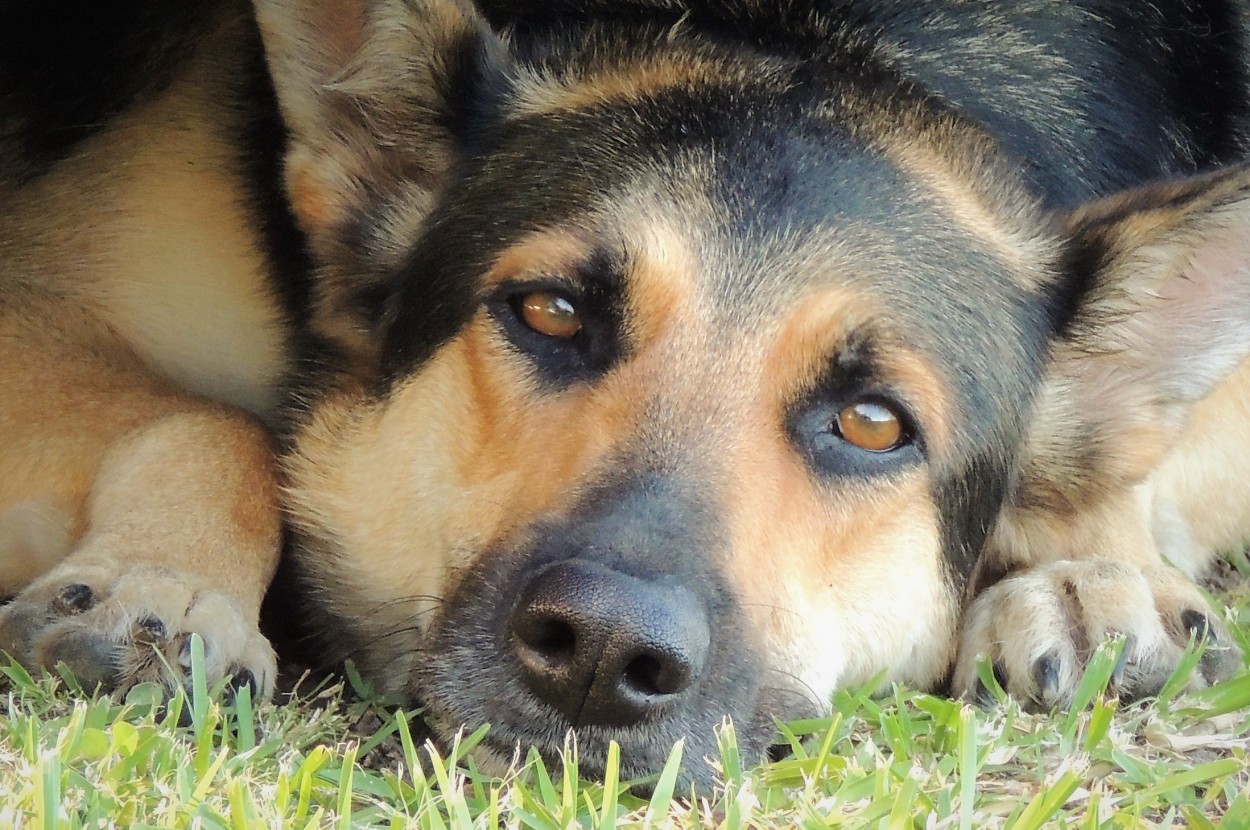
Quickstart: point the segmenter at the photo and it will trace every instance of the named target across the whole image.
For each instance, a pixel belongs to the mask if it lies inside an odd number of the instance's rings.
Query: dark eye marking
[[[528,359],[545,385],[558,389],[592,380],[608,371],[620,359],[624,337],[622,284],[615,274],[604,275],[605,264],[593,259],[586,272],[571,277],[563,274],[537,274],[531,279],[509,281],[499,286],[486,302],[487,309],[511,348]]]
[[[907,408],[889,393],[884,391],[856,392],[847,390],[840,394],[814,393],[795,408],[788,419],[788,431],[792,442],[805,458],[814,472],[824,477],[869,476],[898,471],[919,462],[923,455],[914,422]]]

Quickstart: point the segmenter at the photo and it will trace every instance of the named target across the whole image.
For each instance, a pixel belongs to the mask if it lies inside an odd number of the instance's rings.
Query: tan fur
[[[432,640],[474,578],[535,548],[631,474],[684,492],[702,550],[671,552],[725,592],[718,671],[758,670],[740,712],[753,719],[824,712],[835,689],[876,680],[937,688],[954,669],[957,691],[972,692],[979,654],[1005,666],[1012,692],[1048,704],[1065,703],[1098,639],[1119,632],[1131,638],[1125,683],[1155,686],[1193,635],[1212,646],[1200,679],[1218,680],[1237,659],[1226,629],[1191,582],[1250,525],[1250,382],[1243,319],[1220,311],[1250,307],[1250,173],[1229,173],[1109,200],[1050,224],[991,135],[904,89],[830,78],[828,98],[806,99],[800,62],[686,41],[682,23],[647,58],[598,56],[583,72],[511,65],[507,35],[491,32],[469,2],[257,0],[255,12],[288,140],[280,181],[314,264],[309,330],[330,342],[306,389],[280,473],[269,434],[295,340],[279,308],[235,140],[246,129],[237,45],[250,35],[247,4],[231,6],[160,93],[140,100],[13,195],[0,226],[0,591],[18,598],[0,612],[0,646],[30,663],[67,665],[102,683],[181,682],[192,632],[208,640],[211,678],[251,676],[262,693],[273,688],[274,654],[255,624],[280,546],[280,494],[318,610],[341,621],[350,653],[386,691],[424,693]],[[741,90],[744,98],[793,95],[803,127],[845,136],[820,151],[887,172],[895,202],[876,203],[873,182],[845,181],[849,205],[810,215],[790,203],[825,157],[794,136],[675,120],[691,146],[662,137],[636,154],[587,146],[611,171],[572,169],[587,182],[570,212],[532,223],[456,288],[420,270],[423,233],[456,228],[459,191],[496,180],[458,156],[479,139],[491,164],[527,160],[525,141],[496,159],[488,148],[532,122],[624,104],[621,125],[673,89],[699,96]],[[611,311],[623,321],[610,365],[551,383],[540,360],[500,333],[508,319],[479,303],[521,282],[547,278],[575,289],[582,267],[606,252],[624,286]],[[843,358],[868,366],[847,387],[898,396],[924,440],[897,466],[825,465],[793,419],[814,414],[816,438],[830,438],[820,384]],[[1045,356],[1042,329],[1064,309],[1015,314],[1009,307],[1054,294],[1070,238],[1098,248],[1097,282]],[[415,302],[463,302],[427,360],[403,362],[406,313],[376,298],[399,278],[431,281]],[[753,190],[718,168],[759,138],[795,160]],[[458,111],[461,58],[503,97],[502,115]],[[1012,409],[975,424],[976,371],[991,373]],[[962,595],[965,572],[985,529],[991,533],[976,595]],[[1061,71],[1067,59],[1017,37],[1011,48]],[[951,49],[993,65],[993,39],[982,35]],[[498,118],[499,133],[452,135],[462,120]],[[1026,411],[1033,360],[1049,359],[1034,411]],[[882,71],[917,59],[901,44],[882,45]],[[507,678],[498,685],[527,707],[544,695]],[[1027,103],[1052,119],[1062,97],[1047,89]],[[1011,21],[986,11],[985,32],[1012,33]],[[574,140],[611,142],[590,120]],[[502,596],[488,610],[507,615],[519,600]],[[486,246],[516,229],[481,229]],[[984,512],[951,516],[961,497]],[[990,286],[983,261],[1007,276]],[[992,523],[1001,484],[1007,511]],[[435,720],[447,738],[461,723]]]
[[[278,522],[270,443],[258,424],[236,412],[204,404],[153,377],[100,327],[101,339],[88,345],[64,341],[58,332],[37,333],[8,314],[0,318],[6,366],[0,428],[12,440],[0,454],[0,500],[8,520],[19,514],[16,508],[34,501],[59,505],[71,528],[59,550],[43,550],[41,567],[22,559],[4,567],[6,594],[24,593],[0,618],[0,645],[11,653],[50,665],[60,658],[74,664],[75,655],[61,650],[83,627],[102,629],[114,642],[124,643],[135,620],[158,611],[167,631],[172,661],[190,631],[198,631],[212,643],[216,674],[245,663],[266,693],[274,680],[273,654],[255,628],[262,596],[277,562]],[[27,618],[65,585],[86,584],[93,591],[96,607],[62,625],[31,632]],[[201,627],[192,623],[198,602],[227,603],[240,623],[209,614]],[[185,586],[191,598],[180,608],[169,608],[152,579]],[[87,672],[86,678],[125,684],[164,676],[158,662],[116,680]],[[44,310],[41,325],[63,318]],[[212,637],[224,624],[233,627],[224,637]],[[78,336],[90,331],[79,322]]]
[[[935,514],[924,509],[926,482],[914,476],[883,491],[850,484],[823,492],[815,486],[801,463],[786,452],[787,443],[770,406],[744,414],[725,476],[727,483],[723,498],[731,537],[729,569],[759,639],[775,671],[799,678],[816,699],[810,702],[823,709],[825,695],[834,688],[868,681],[884,669],[885,679],[927,685],[938,682],[951,655],[947,646],[958,612],[941,571]],[[898,608],[916,610],[900,620]],[[900,572],[914,577],[903,581],[891,576]]]
[[[217,39],[208,40],[164,94],[132,110],[45,176],[26,186],[0,224],[0,363],[7,367],[0,383],[0,527],[0,591],[21,596],[0,615],[0,647],[33,663],[67,662],[88,680],[124,686],[143,680],[168,680],[166,665],[179,665],[188,634],[200,633],[208,643],[212,676],[248,669],[264,694],[276,678],[272,649],[257,631],[260,602],[277,562],[279,523],[271,442],[255,418],[198,396],[205,395],[267,416],[274,405],[286,351],[276,303],[265,288],[258,241],[241,208],[228,134],[241,128],[228,105],[230,76],[237,70],[226,48],[242,19],[222,20]],[[87,585],[92,605],[58,622],[42,617],[67,585]],[[151,642],[137,638],[135,626],[154,613],[166,628]],[[98,661],[98,643],[113,643],[122,662]]]
[[[1139,488],[1145,517],[1153,517],[1154,537],[1166,559],[1194,579],[1201,578],[1216,554],[1240,548],[1250,541],[1250,431],[1244,428],[1250,421],[1250,362],[1245,364],[1193,409],[1171,453]]]
[[[682,61],[666,60],[624,64],[611,71],[598,73],[584,78],[571,78],[529,73],[521,78],[521,88],[511,109],[516,117],[539,116],[562,111],[575,111],[614,101],[643,99],[670,88],[694,88],[711,84],[732,82],[720,75],[721,68],[692,55]]]
[[[277,403],[275,387],[285,366],[284,330],[276,300],[269,294],[261,259],[261,243],[240,202],[233,133],[243,128],[229,104],[231,76],[239,71],[227,49],[237,22],[224,24],[218,40],[208,41],[165,94],[129,112],[51,172],[24,188],[0,220],[7,244],[0,248],[0,268],[11,303],[27,292],[65,297],[112,329],[149,367],[190,391],[266,414]]]
[[[0,517],[0,586],[25,586],[41,574],[55,566],[71,549],[76,536],[75,527],[80,521],[76,510],[55,498],[35,498],[10,502]]]

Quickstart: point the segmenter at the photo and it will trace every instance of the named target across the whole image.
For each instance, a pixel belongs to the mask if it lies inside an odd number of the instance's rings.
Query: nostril
[[[517,627],[516,635],[521,645],[521,657],[528,663],[535,663],[534,668],[556,668],[570,664],[576,658],[577,636],[574,627],[566,621],[548,617],[549,618],[527,619],[525,625]]]
[[[633,659],[624,667],[623,678],[626,686],[634,691],[649,697],[655,697],[678,694],[689,685],[690,671],[681,661],[663,658],[648,654],[644,654]]]
[[[603,725],[630,726],[673,705],[696,684],[704,671],[710,643],[710,624],[702,602],[685,587],[650,582],[590,561],[560,561],[538,571],[527,581],[507,619],[505,646],[516,662],[520,681],[538,700],[563,715],[574,726]]]
[[[653,657],[644,655],[636,658],[627,665],[624,671],[624,681],[629,688],[648,696],[654,696],[669,693],[661,690],[659,683],[662,669],[659,660]]]

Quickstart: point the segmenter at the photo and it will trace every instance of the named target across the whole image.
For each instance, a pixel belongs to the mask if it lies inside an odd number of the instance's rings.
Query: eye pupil
[[[555,291],[536,291],[523,295],[518,302],[518,312],[525,324],[538,333],[548,336],[563,339],[572,339],[582,330],[582,324],[575,305],[569,297]]]
[[[834,426],[838,434],[847,442],[862,449],[873,452],[886,452],[896,449],[906,442],[906,434],[900,417],[887,406],[876,402],[860,401],[844,408],[837,414]]]

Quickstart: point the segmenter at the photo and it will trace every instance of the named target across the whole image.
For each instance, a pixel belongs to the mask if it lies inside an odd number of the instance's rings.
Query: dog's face
[[[714,726],[732,716],[749,748],[763,749],[774,719],[819,713],[835,688],[879,679],[934,687],[948,672],[965,583],[1005,499],[1050,335],[1066,313],[1058,245],[983,135],[852,55],[843,66],[784,58],[659,29],[589,27],[563,39],[521,30],[506,44],[474,16],[438,2],[357,14],[260,7],[280,97],[295,137],[287,177],[294,207],[324,268],[321,331],[334,339],[350,369],[306,396],[288,465],[291,512],[307,577],[322,600],[334,641],[387,689],[413,695],[445,737],[464,724],[491,723],[487,746],[506,759],[518,742],[553,753],[575,727],[585,770],[601,766],[609,739],[620,742],[629,775],[656,770],[677,737],[688,737],[693,758],[711,753]],[[316,42],[308,32],[335,32],[354,69],[326,85],[305,84],[283,60],[319,67],[292,44]]]

